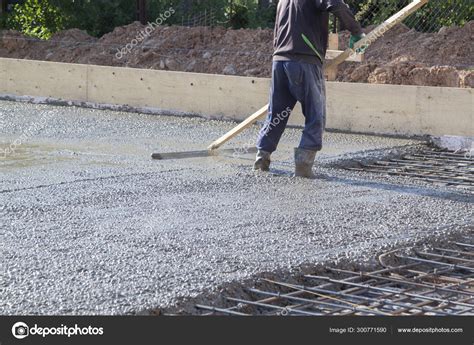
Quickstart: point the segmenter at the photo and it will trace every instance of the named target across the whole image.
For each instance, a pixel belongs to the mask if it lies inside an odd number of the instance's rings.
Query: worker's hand
[[[366,35],[363,33],[360,35],[351,35],[350,38],[349,46],[352,50],[354,47],[355,43],[361,40]],[[358,49],[357,48],[357,53],[363,53],[367,47],[363,47]]]

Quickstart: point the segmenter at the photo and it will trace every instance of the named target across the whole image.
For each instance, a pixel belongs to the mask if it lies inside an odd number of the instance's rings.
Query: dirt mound
[[[410,29],[403,25],[399,25],[390,31],[383,37],[370,46],[365,55],[366,61],[362,64],[346,63],[341,66],[341,70],[337,79],[343,81],[356,82],[440,86],[463,87],[473,87],[474,74],[472,70],[472,53],[474,33],[474,20],[461,27],[444,27],[437,33],[421,33]],[[341,35],[341,44],[347,44],[349,34],[345,33]]]
[[[144,26],[137,22],[120,27],[98,39],[90,36],[86,32],[76,29],[67,30],[56,34],[49,41],[42,41],[26,37],[15,31],[0,31],[0,57],[21,58],[65,62],[158,69],[264,77],[270,77],[273,31],[268,29],[250,29],[232,30],[223,28],[164,26],[158,27]],[[410,29],[403,25],[399,25],[373,44],[366,52],[366,59],[364,63],[343,63],[338,74],[338,80],[353,82],[464,87],[473,87],[474,79],[472,56],[474,20],[461,27],[442,28],[438,33],[420,33]],[[347,46],[349,35],[346,31],[340,35],[340,50]]]

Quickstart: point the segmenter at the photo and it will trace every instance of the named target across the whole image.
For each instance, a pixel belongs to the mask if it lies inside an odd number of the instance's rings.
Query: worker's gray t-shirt
[[[278,4],[274,34],[274,61],[286,61],[290,60],[317,64],[321,64],[319,57],[307,43],[301,38],[303,33],[318,52],[321,58],[324,59],[327,49],[329,29],[329,12],[333,13],[352,34],[357,35],[362,34],[361,26],[355,19],[349,7],[345,4],[343,0],[280,0]]]

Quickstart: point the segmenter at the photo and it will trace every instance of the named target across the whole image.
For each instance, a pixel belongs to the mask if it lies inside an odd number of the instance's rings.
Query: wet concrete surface
[[[326,133],[324,150],[318,155],[317,180],[292,178],[292,147],[297,144],[301,129],[287,129],[272,163],[272,174],[255,174],[251,169],[253,155],[244,151],[254,143],[257,127],[245,132],[225,147],[245,148],[224,156],[155,162],[149,158],[152,152],[199,150],[233,127],[234,123],[191,118],[147,115],[70,107],[60,107],[1,101],[0,106],[0,162],[1,168],[0,205],[0,309],[2,314],[123,314],[172,305],[178,297],[195,295],[227,282],[244,280],[265,271],[289,270],[303,264],[351,259],[363,260],[382,248],[419,241],[472,221],[472,195],[404,179],[355,173],[333,168],[328,164],[342,158],[377,154],[420,143],[414,140],[336,133]]]

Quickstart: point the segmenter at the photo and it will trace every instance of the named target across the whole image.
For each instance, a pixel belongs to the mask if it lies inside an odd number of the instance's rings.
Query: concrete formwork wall
[[[34,96],[95,103],[125,105],[152,108],[180,113],[198,114],[210,118],[222,118],[242,120],[268,102],[269,79],[126,68],[11,59],[0,58],[0,94],[19,96]],[[365,84],[327,82],[328,110],[327,127],[347,131],[387,134],[418,135],[473,135],[473,89]],[[299,105],[289,121],[293,125],[303,125],[303,119]]]

